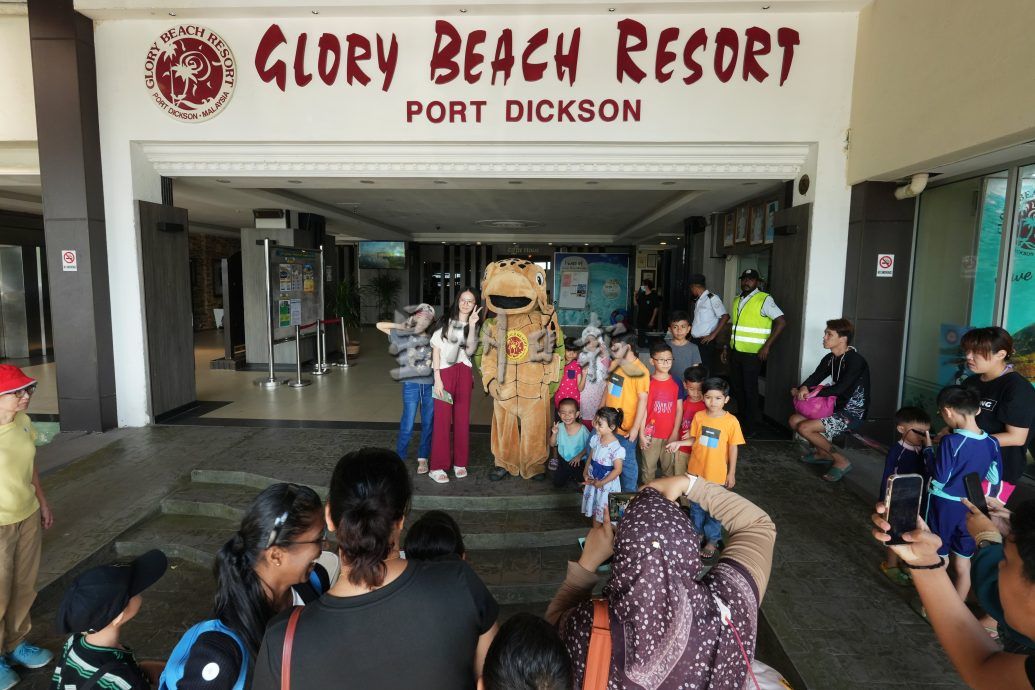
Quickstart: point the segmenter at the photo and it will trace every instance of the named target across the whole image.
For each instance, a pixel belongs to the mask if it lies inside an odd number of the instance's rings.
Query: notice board
[[[626,319],[629,300],[629,254],[588,253],[554,253],[554,274],[553,299],[561,326],[584,326],[590,323],[590,314],[595,312],[606,326]]]
[[[304,326],[323,317],[323,282],[320,278],[321,264],[320,250],[275,245],[270,248],[270,275],[273,333],[274,340],[293,336],[295,326]]]

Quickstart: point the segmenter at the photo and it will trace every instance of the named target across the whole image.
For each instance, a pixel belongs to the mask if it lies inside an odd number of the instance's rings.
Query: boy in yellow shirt
[[[746,444],[739,422],[735,416],[724,410],[729,401],[729,385],[724,379],[713,377],[705,380],[701,386],[706,410],[698,412],[693,418],[688,439],[673,442],[667,445],[666,449],[674,452],[687,446],[692,446],[687,472],[722,485],[731,490],[734,486],[739,445]],[[707,559],[714,557],[721,537],[721,524],[698,505],[691,502],[691,516],[698,532],[704,535],[706,542],[701,551],[702,558]]]

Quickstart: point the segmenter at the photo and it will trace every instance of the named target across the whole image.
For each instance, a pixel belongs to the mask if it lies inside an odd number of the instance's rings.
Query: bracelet
[[[698,478],[698,477],[694,475],[689,473],[685,473],[685,476],[688,478],[689,482],[688,488],[686,490],[683,494],[686,498],[689,496]]]
[[[901,561],[901,565],[907,569],[916,570],[936,570],[944,567],[946,563],[945,557],[939,556],[939,560],[937,563],[929,565],[913,565],[908,563],[903,560]]]

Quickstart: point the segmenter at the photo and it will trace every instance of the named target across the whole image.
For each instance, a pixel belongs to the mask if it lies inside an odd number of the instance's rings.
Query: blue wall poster
[[[561,326],[581,327],[590,324],[590,313],[596,313],[605,326],[627,320],[629,305],[629,256],[625,254],[581,253],[554,253],[553,301],[558,308],[557,315]],[[582,308],[564,308],[582,304]]]

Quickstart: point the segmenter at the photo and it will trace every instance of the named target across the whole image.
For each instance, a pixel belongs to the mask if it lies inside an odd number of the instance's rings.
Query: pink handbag
[[[837,398],[833,396],[821,397],[816,394],[826,386],[819,385],[810,389],[809,397],[804,400],[795,399],[793,403],[796,412],[809,419],[821,419],[832,416]]]

